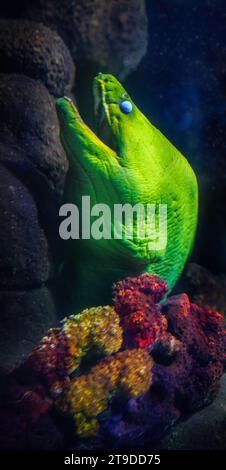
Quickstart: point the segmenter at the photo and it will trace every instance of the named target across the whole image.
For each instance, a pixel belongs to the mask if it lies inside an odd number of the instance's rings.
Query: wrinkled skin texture
[[[94,93],[97,122],[98,136],[83,122],[74,104],[65,98],[57,100],[57,107],[61,130],[61,139],[69,160],[70,165],[66,187],[65,200],[77,205],[81,212],[81,196],[90,196],[91,207],[98,202],[108,204],[113,215],[113,204],[120,204],[156,204],[156,215],[159,211],[159,204],[167,204],[167,220],[168,238],[166,249],[149,249],[150,238],[138,239],[135,224],[133,226],[133,240],[127,240],[124,235],[121,240],[117,239],[87,240],[73,240],[68,252],[73,256],[77,271],[77,290],[81,304],[89,305],[103,300],[103,293],[110,298],[112,283],[129,274],[139,274],[143,272],[155,273],[166,280],[171,290],[182,270],[193,245],[197,221],[198,194],[196,178],[188,162],[181,154],[147,119],[134,104],[120,83],[111,75],[99,74],[94,80]],[[120,109],[120,102],[128,99],[133,105],[132,113],[124,114]]]

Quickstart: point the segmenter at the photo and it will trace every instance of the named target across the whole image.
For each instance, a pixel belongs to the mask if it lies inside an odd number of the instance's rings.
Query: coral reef
[[[164,299],[168,286],[155,275],[144,274],[136,278],[130,277],[118,282],[114,287],[114,306],[94,307],[64,319],[57,328],[52,328],[23,364],[2,379],[0,412],[6,423],[8,414],[11,420],[21,423],[21,433],[33,434],[36,428],[43,419],[51,420],[54,413],[59,433],[63,443],[65,424],[72,441],[76,439],[76,446],[92,448],[92,438],[95,446],[104,447],[110,442],[112,447],[133,445],[138,446],[157,441],[181,417],[198,410],[211,402],[217,393],[226,360],[226,335],[223,317],[218,313],[191,303],[187,295],[182,294]],[[9,430],[5,437],[9,442]],[[11,407],[9,412],[8,403]]]
[[[55,32],[41,24],[32,21],[14,20],[0,20],[0,50],[1,72],[22,74],[41,81],[54,96],[61,96],[70,92],[75,80],[75,67],[69,52],[61,37]]]

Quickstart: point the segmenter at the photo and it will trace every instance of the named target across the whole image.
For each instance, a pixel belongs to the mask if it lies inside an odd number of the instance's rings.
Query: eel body
[[[65,97],[57,99],[57,108],[60,124],[61,139],[69,161],[69,170],[66,184],[65,202],[75,204],[82,212],[82,196],[88,196],[92,207],[98,204],[105,204],[113,213],[115,205],[129,204],[133,207],[139,203],[146,207],[156,207],[156,225],[160,224],[160,207],[167,209],[167,242],[161,241],[155,232],[150,231],[142,238],[138,237],[135,221],[133,227],[133,239],[128,239],[125,235],[125,226],[121,227],[122,238],[114,238],[115,220],[111,222],[111,237],[99,239],[89,238],[69,241],[67,251],[68,257],[75,269],[76,282],[75,293],[75,301],[80,307],[100,304],[111,299],[112,283],[128,275],[137,275],[144,272],[155,273],[167,282],[171,291],[179,277],[193,246],[196,231],[198,208],[198,190],[196,177],[188,161],[142,113],[136,106],[121,84],[112,75],[99,73],[94,79],[94,105],[97,124],[96,134],[85,124],[73,102]]]

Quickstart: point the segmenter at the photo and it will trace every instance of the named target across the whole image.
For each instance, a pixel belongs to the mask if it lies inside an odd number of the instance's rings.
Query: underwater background
[[[143,446],[151,441],[154,433],[159,449],[212,448],[225,449],[226,383],[223,373],[224,345],[224,327],[206,308],[226,315],[226,143],[226,6],[224,0],[130,0],[76,0],[38,0],[17,2],[10,0],[0,6],[0,203],[1,219],[0,242],[0,288],[1,332],[0,336],[1,402],[4,425],[1,430],[1,448],[53,448],[76,444],[87,449],[111,444],[114,439],[120,445],[131,445],[145,413],[152,424],[151,431],[144,430]],[[136,401],[136,385],[132,390],[128,407],[123,404],[124,394],[110,409],[101,409],[100,427],[105,439],[86,436],[86,423],[81,418],[80,425],[86,441],[78,441],[70,414],[83,412],[69,409],[70,396],[59,404],[59,410],[49,411],[55,391],[55,382],[66,385],[72,366],[68,331],[77,337],[79,328],[77,319],[72,333],[70,323],[47,336],[47,342],[40,342],[51,327],[58,327],[58,322],[72,312],[71,272],[62,269],[64,248],[58,236],[59,210],[69,164],[60,140],[55,100],[66,94],[76,102],[85,121],[94,129],[92,86],[93,76],[100,71],[111,73],[118,77],[136,104],[154,125],[184,154],[197,175],[200,198],[198,231],[193,252],[172,294],[187,293],[191,301],[181,300],[180,309],[186,309],[190,302],[198,305],[190,308],[188,325],[183,325],[181,334],[177,330],[180,314],[175,300],[160,309],[172,328],[168,330],[156,305],[166,292],[161,284],[157,295],[148,281],[150,312],[142,311],[143,321],[154,325],[148,334],[149,343],[161,337],[164,353],[157,351],[158,365],[153,371],[155,386],[151,399],[154,415],[147,415],[150,404],[146,399]],[[36,368],[51,344],[59,344],[61,371],[60,376],[49,376],[45,368]],[[145,368],[150,368],[150,359],[143,351],[139,357],[125,356],[128,366],[127,382],[138,383],[135,367],[131,373],[130,365],[141,361]],[[175,338],[176,351],[178,339],[183,345],[180,361],[173,363],[169,373],[168,332]],[[129,337],[122,348],[139,347],[139,332],[133,330],[129,320],[122,325]],[[99,349],[99,331],[95,345],[89,339],[85,345],[90,365],[95,367]],[[8,403],[6,397],[16,401],[30,391],[32,381],[33,395],[19,410]],[[119,352],[121,333],[116,317],[117,343],[109,353],[123,354],[110,367],[117,368],[125,352]],[[107,355],[108,334],[111,322],[106,311],[106,323],[100,323],[106,334],[106,344],[101,344],[101,354]],[[115,298],[115,309],[120,318],[123,308],[123,300]],[[140,300],[140,281],[137,277],[134,281],[136,300]],[[196,385],[200,379],[208,392],[205,397]],[[205,340],[206,330],[211,330],[212,350]],[[87,377],[87,363],[82,361],[81,377]],[[10,435],[12,419],[20,434]],[[141,385],[139,392],[145,393],[151,382],[150,376],[149,382]],[[201,320],[194,328],[194,316],[198,310]],[[185,370],[192,370],[191,382],[187,382]],[[187,404],[186,386],[194,400]],[[88,385],[80,380],[81,395]],[[179,372],[183,379],[179,386],[176,378]],[[50,364],[60,359],[49,355]],[[155,400],[162,391],[162,404]],[[108,369],[108,362],[104,362],[102,370]],[[86,326],[86,320],[81,318],[81,324]],[[96,429],[94,419],[90,428]],[[165,400],[169,394],[173,401]],[[216,370],[209,366],[214,362]],[[192,335],[196,340],[191,344]]]

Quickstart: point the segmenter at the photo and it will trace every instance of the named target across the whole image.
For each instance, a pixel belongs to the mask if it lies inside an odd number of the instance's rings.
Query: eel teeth
[[[100,96],[98,95],[100,94],[95,94],[94,101],[94,109],[96,117],[98,124],[98,125],[100,128],[103,124],[105,120],[105,113],[103,107],[102,101]]]
[[[71,98],[66,96],[63,96],[64,99],[71,103],[73,102]]]

